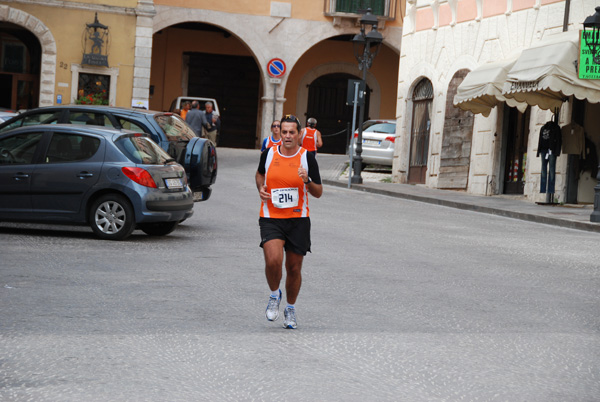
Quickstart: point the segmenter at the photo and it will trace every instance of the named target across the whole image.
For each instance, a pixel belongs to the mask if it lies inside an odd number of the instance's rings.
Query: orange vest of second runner
[[[302,147],[309,151],[316,151],[317,149],[317,129],[315,128],[306,127],[305,130],[302,142]]]
[[[260,216],[266,218],[276,218],[281,219],[307,217],[309,216],[307,190],[302,179],[298,174],[298,168],[302,166],[308,171],[308,166],[306,150],[301,148],[294,156],[283,156],[279,151],[279,147],[276,146],[269,149],[265,165],[265,184],[272,197],[268,202],[262,202],[261,207]]]
[[[281,138],[277,141],[273,141],[272,136],[269,136],[267,140],[265,148],[270,148],[274,146],[282,144],[281,143]]]

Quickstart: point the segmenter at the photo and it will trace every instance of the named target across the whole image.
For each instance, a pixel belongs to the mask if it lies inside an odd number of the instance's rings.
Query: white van
[[[180,96],[174,100],[171,104],[169,111],[173,112],[176,110],[181,110],[182,105],[186,101],[193,102],[191,101],[197,100],[200,104],[200,110],[205,110],[205,102],[212,102],[213,106],[213,110],[217,115],[221,115],[216,99],[212,98],[196,97],[184,96]]]

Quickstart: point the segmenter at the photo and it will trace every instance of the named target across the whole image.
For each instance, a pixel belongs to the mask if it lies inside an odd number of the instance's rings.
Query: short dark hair
[[[199,107],[199,102],[196,100],[194,100],[191,105],[193,109],[194,108],[195,109]]]
[[[296,123],[297,127],[297,129],[300,133],[301,129],[301,124],[297,117],[293,115],[289,114],[287,114],[282,117],[280,121],[281,124],[285,122],[292,122]]]

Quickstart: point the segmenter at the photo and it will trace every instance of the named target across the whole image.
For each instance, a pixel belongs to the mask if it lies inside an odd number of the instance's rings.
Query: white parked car
[[[371,164],[391,166],[393,162],[394,148],[396,129],[396,119],[382,119],[380,120],[369,120],[363,123],[362,144],[362,151],[361,156],[363,160],[362,164],[363,166]],[[354,134],[352,145],[353,153],[356,156],[356,142],[358,138],[358,128]]]
[[[18,113],[11,110],[7,109],[0,108],[0,123],[4,122],[17,115]]]
[[[172,101],[169,111],[171,112],[175,112],[175,110],[180,110],[183,105],[184,101],[189,101],[190,103],[195,100],[199,101],[200,105],[200,110],[205,110],[205,102],[212,102],[213,106],[213,110],[217,115],[221,116],[217,101],[213,98],[196,97],[186,96],[181,96]]]

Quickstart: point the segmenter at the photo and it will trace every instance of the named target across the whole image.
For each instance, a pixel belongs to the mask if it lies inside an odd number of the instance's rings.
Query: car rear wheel
[[[111,240],[122,240],[130,236],[135,228],[135,220],[133,208],[130,203],[124,196],[117,194],[107,194],[100,197],[94,201],[90,210],[90,225],[95,234],[102,239]]]
[[[151,236],[163,236],[168,234],[175,230],[179,222],[175,221],[176,222],[168,222],[150,223],[138,224],[139,228],[145,233]]]

